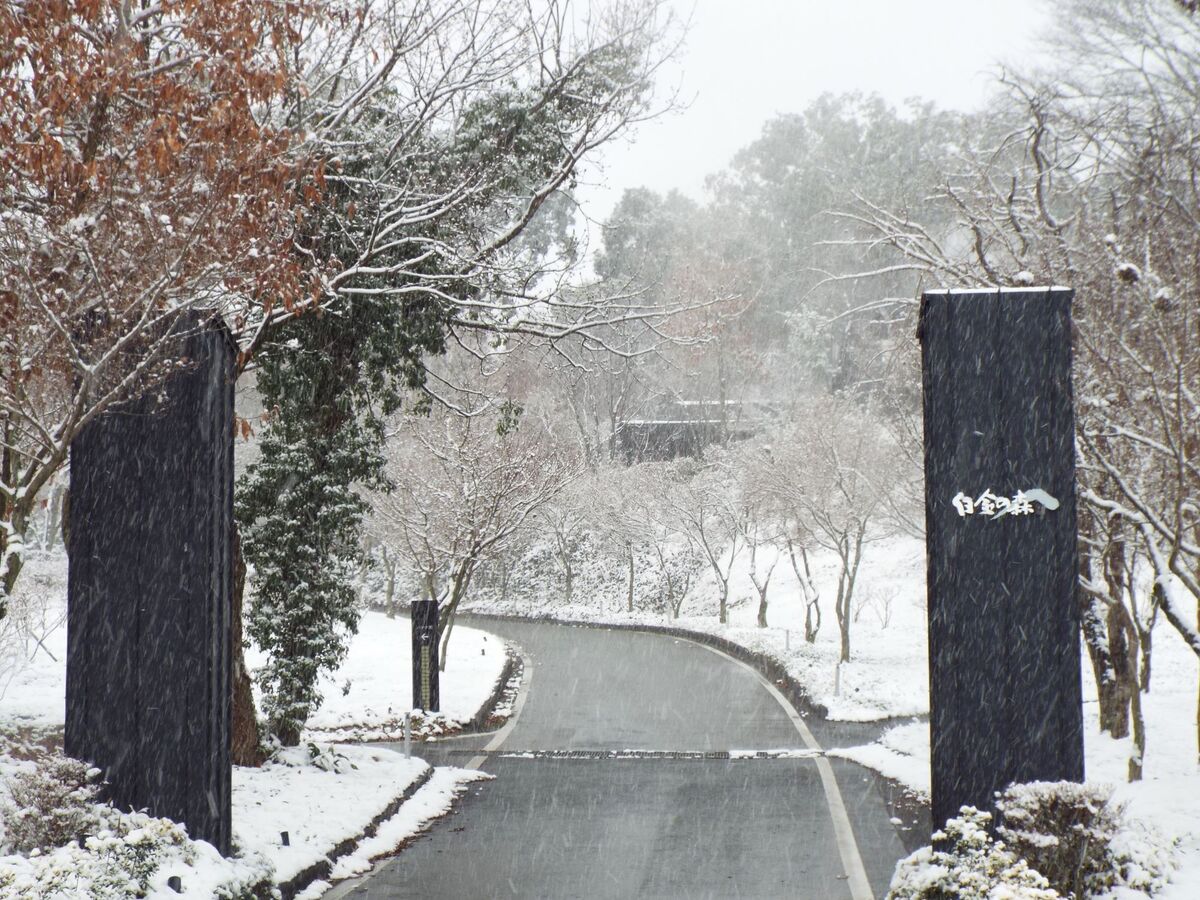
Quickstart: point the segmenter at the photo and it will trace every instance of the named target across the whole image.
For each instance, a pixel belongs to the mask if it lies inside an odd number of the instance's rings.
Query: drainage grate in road
[[[483,751],[454,749],[447,752],[452,755],[483,755],[511,759],[619,760],[751,760],[816,758],[825,754],[816,751],[799,749],[713,751],[616,750],[590,749],[568,750],[535,750],[517,751],[513,750]]]

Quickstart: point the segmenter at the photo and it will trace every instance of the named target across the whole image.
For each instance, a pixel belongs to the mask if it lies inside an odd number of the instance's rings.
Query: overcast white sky
[[[603,172],[591,172],[581,197],[590,216],[604,220],[625,188],[643,185],[662,191],[675,187],[700,199],[705,176],[725,165],[737,150],[754,140],[766,120],[779,113],[799,111],[823,92],[874,91],[898,107],[907,97],[919,96],[936,101],[939,106],[966,110],[980,106],[986,96],[998,62],[1029,60],[1046,22],[1051,0],[711,0],[669,0],[679,16],[692,22],[682,53],[663,77],[663,83],[677,85],[689,108],[639,127],[633,142],[611,148],[602,156]]]

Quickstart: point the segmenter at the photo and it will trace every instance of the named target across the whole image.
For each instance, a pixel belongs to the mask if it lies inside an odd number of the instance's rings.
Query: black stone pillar
[[[932,816],[935,829],[966,804],[988,809],[995,793],[1011,783],[1038,780],[1083,780],[1073,418],[1071,387],[1070,289],[927,291],[922,298],[920,325],[923,365],[932,762]]]
[[[429,600],[411,602],[412,644],[412,684],[413,708],[436,712],[440,710],[438,651],[438,608],[436,602]]]
[[[65,749],[69,755],[92,762],[103,770],[109,798],[121,808],[138,808],[185,823],[191,837],[208,840],[224,854],[230,850],[230,705],[233,473],[233,374],[235,350],[224,327],[194,325],[180,339],[179,355],[188,362],[156,391],[102,415],[84,429],[71,446],[66,713]]]

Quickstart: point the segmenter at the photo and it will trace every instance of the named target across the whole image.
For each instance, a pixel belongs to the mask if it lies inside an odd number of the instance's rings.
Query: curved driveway
[[[821,758],[812,748],[855,745],[873,739],[879,727],[807,720],[808,741],[758,674],[739,662],[691,642],[652,634],[517,621],[487,621],[485,628],[518,644],[532,665],[519,715],[500,747],[480,753],[496,736],[476,735],[422,746],[419,754],[436,764],[464,765],[483,756],[482,768],[498,777],[472,787],[450,817],[342,896],[358,898],[701,898],[806,898],[816,900],[883,896],[895,862],[906,853],[888,810],[885,787],[874,774],[846,761]],[[760,758],[739,758],[739,751],[769,751]]]

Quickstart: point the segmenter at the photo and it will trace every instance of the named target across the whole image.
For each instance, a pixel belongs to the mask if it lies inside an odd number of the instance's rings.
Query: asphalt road
[[[501,746],[480,753],[496,736],[478,735],[421,746],[419,754],[437,765],[478,762],[497,779],[474,785],[453,814],[343,895],[354,898],[803,898],[833,900],[883,897],[895,862],[906,853],[903,840],[922,832],[923,822],[907,834],[890,822],[889,786],[870,772],[849,762],[824,758],[819,750],[870,742],[880,726],[829,723],[811,715],[798,723],[759,676],[743,664],[691,642],[656,635],[538,623],[488,621],[484,627],[518,644],[533,669],[518,715]],[[765,758],[724,758],[725,751],[771,751]]]

